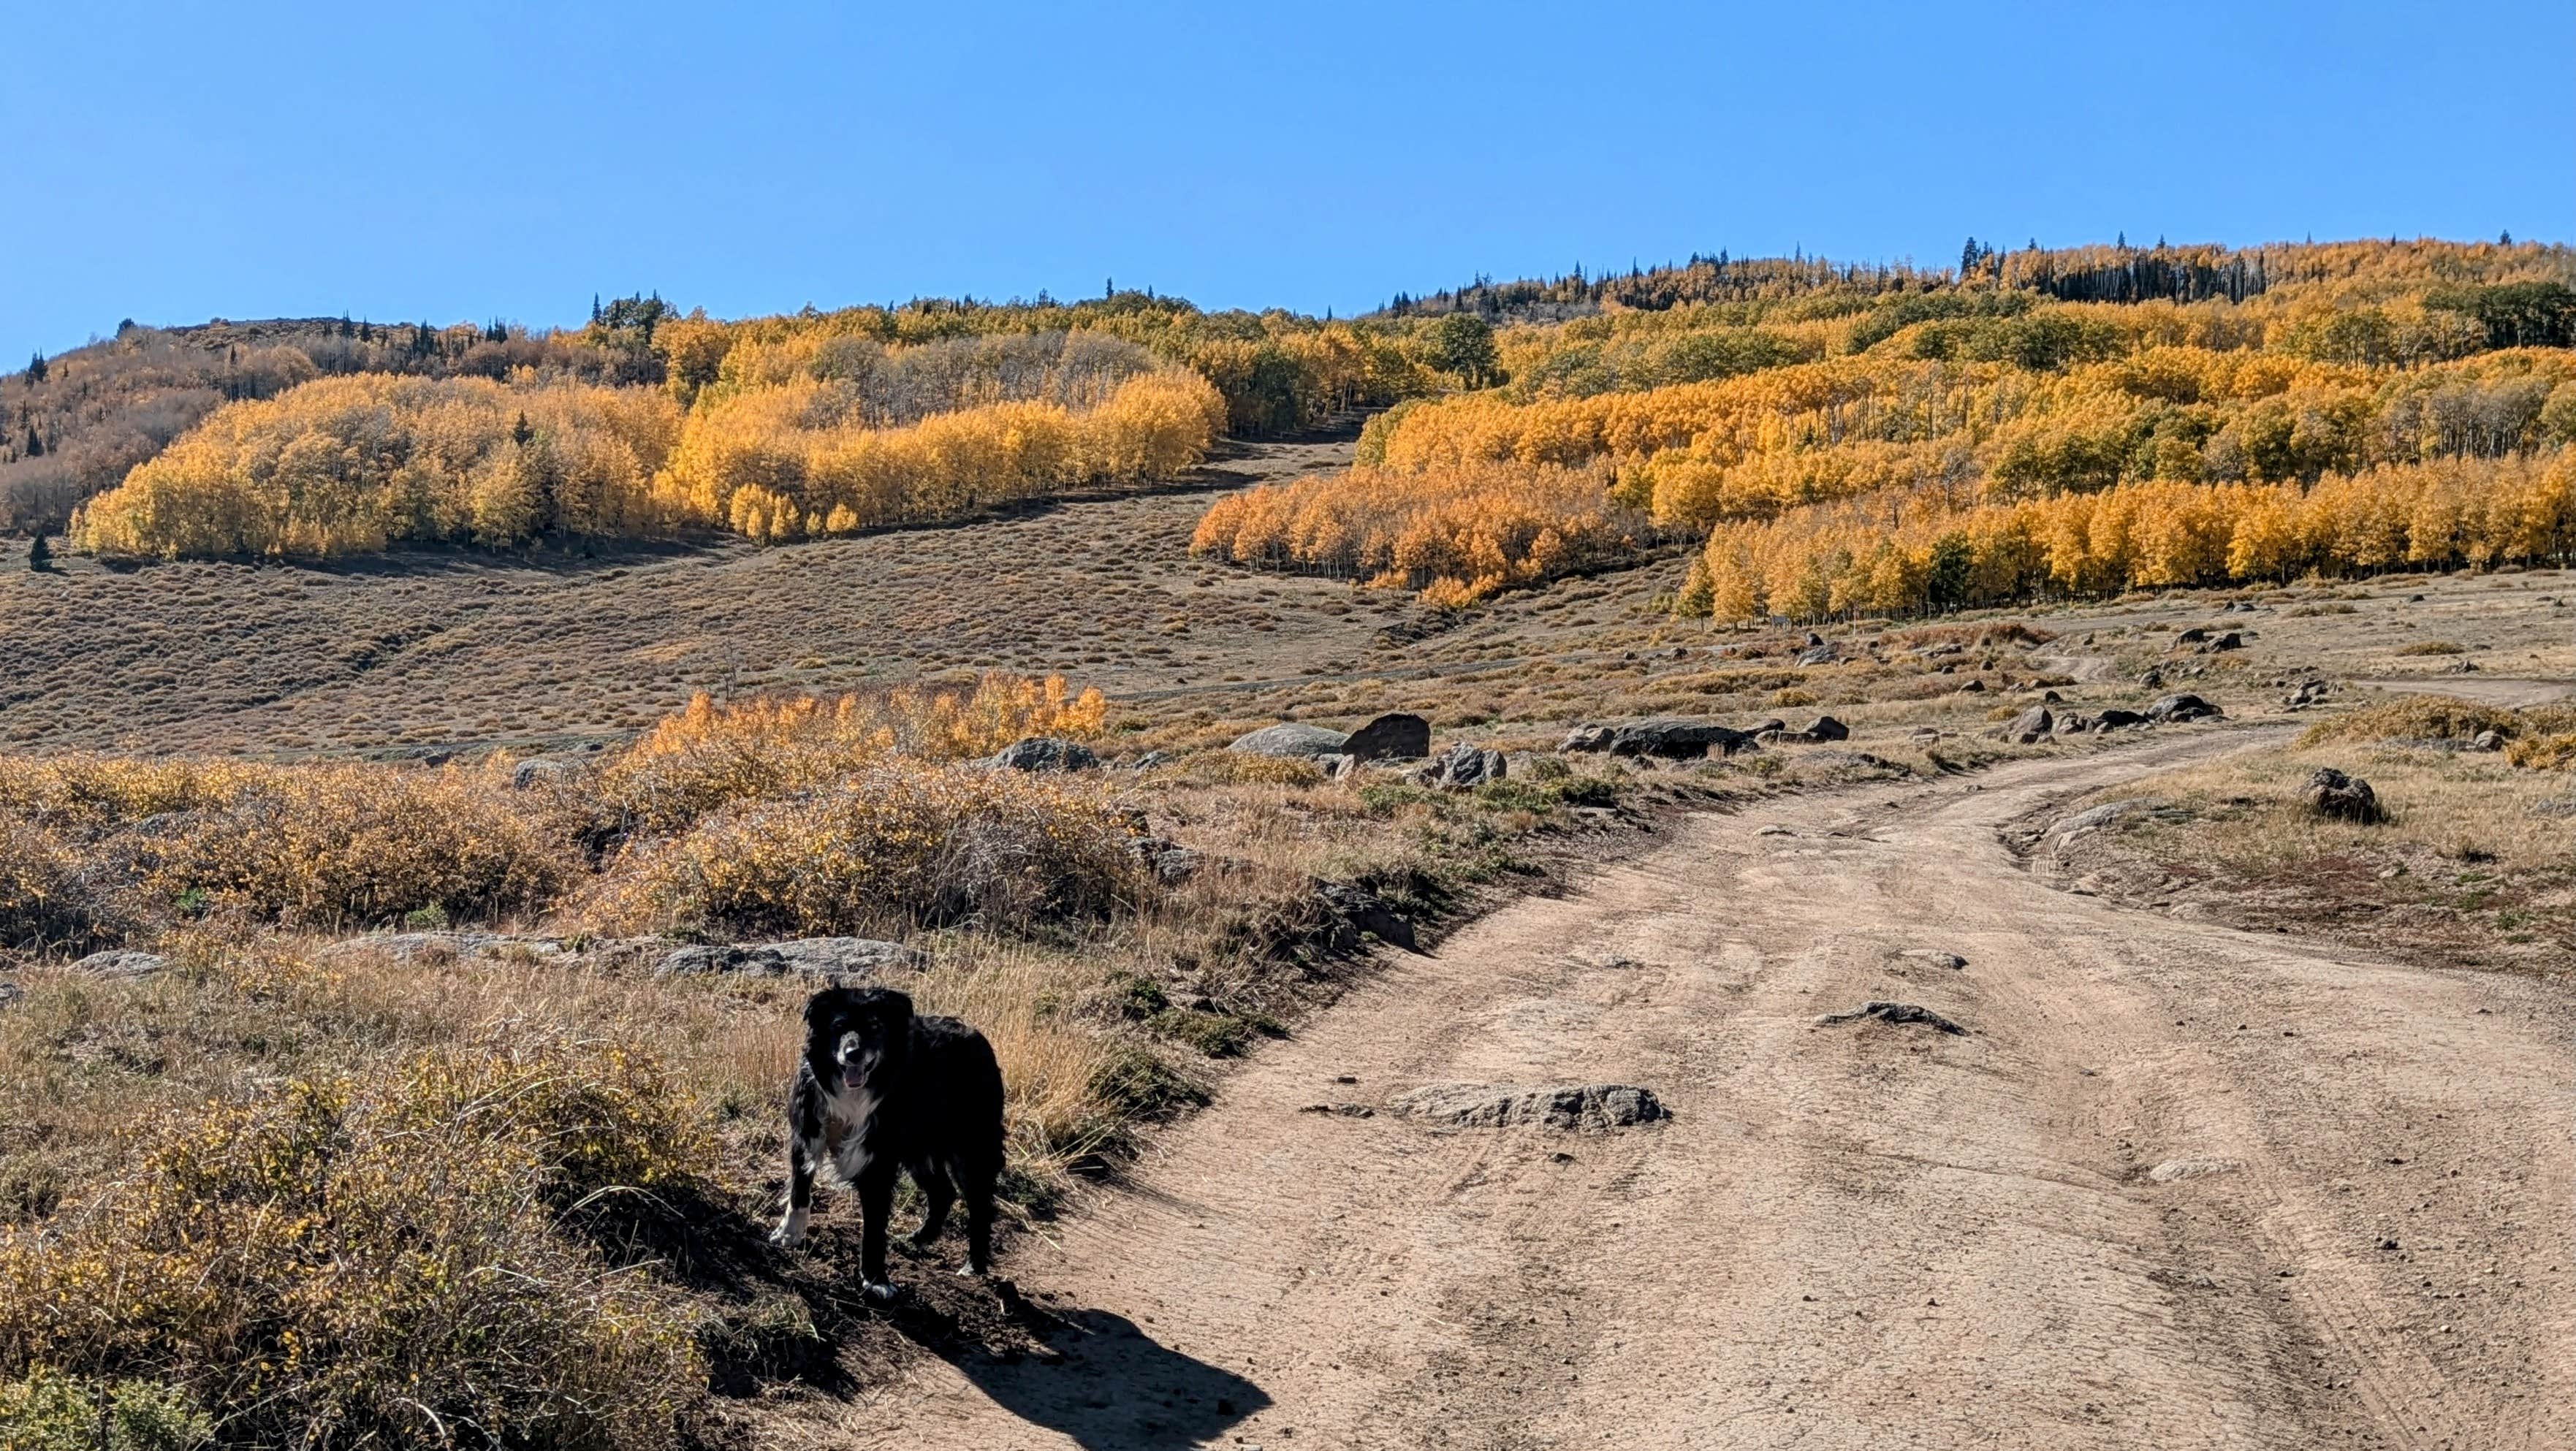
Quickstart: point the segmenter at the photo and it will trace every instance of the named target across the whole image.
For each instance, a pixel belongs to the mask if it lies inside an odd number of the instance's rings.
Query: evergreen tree
[[[22,450],[22,456],[28,458],[38,458],[43,456],[45,451],[43,444],[31,422],[27,427],[25,446]]]
[[[44,531],[40,526],[34,534],[28,557],[28,568],[32,571],[43,571],[49,568],[52,556],[51,549]]]
[[[31,383],[46,381],[48,373],[48,366],[42,353],[36,351],[26,372]]]

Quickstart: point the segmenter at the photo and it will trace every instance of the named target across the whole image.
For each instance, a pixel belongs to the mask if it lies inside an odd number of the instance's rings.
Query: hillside
[[[70,536],[0,542],[0,1076],[0,1446],[38,1450],[450,1444],[682,1451],[792,1448],[1863,1443],[2560,1445],[2571,1433],[2563,1067],[2576,1043],[2576,363],[2563,249],[2370,243],[2237,254],[2113,249],[1966,259],[1962,273],[1735,262],[1440,299],[1361,321],[1205,312],[1170,297],[911,304],[727,321],[627,297],[564,333],[288,321],[125,333],[0,383],[29,509],[63,506]],[[1006,1081],[1000,1275],[958,1276],[954,1235],[894,1248],[891,1300],[864,1292],[854,1197],[826,1191],[802,1245],[773,1244],[805,998],[834,980],[890,987],[987,1035]]]
[[[1955,272],[1724,259],[1620,279],[1483,286],[1452,295],[1426,328],[1478,328],[1530,298],[1589,314],[1506,325],[1493,334],[1486,388],[1400,403],[1369,426],[1352,474],[1222,501],[1206,516],[1197,547],[1237,563],[1316,570],[1461,604],[1691,538],[1705,548],[1675,607],[1729,619],[1911,613],[2166,585],[2565,560],[2576,541],[2576,255],[2561,247],[2363,242],[2225,252],[2207,247],[1966,254]]]

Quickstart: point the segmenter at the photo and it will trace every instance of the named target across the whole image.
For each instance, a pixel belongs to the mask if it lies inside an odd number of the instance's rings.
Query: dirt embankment
[[[853,1403],[812,1403],[768,1423],[776,1444],[986,1448],[1232,1445],[1364,1447],[2185,1446],[2549,1447],[2576,1444],[2576,1276],[2563,1229],[2576,1185],[2568,1007],[2528,980],[2399,966],[2294,938],[2168,921],[2053,890],[2014,866],[1996,831],[2036,805],[2238,748],[2245,733],[2210,730],[1923,787],[1881,787],[1684,822],[1660,851],[1604,871],[1580,893],[1507,907],[1426,957],[1405,957],[1241,1073],[1220,1100],[1010,1266],[1049,1332],[1038,1354],[923,1356],[908,1379]],[[1589,1135],[1532,1127],[1442,1130],[1391,1111],[1402,1089],[1445,1082],[1640,1084],[1672,1118]],[[1919,1003],[1969,1029],[1815,1021],[1874,999]]]

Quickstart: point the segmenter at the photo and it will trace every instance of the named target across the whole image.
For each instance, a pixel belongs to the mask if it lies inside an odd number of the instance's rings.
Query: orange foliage
[[[1808,619],[1847,613],[1902,615],[1944,606],[2004,604],[2042,595],[2089,596],[2136,588],[2284,579],[2310,572],[2337,575],[2405,568],[2446,568],[2566,561],[2576,553],[2576,452],[2547,459],[2509,458],[2389,466],[2323,477],[2315,483],[2199,485],[2175,481],[2128,483],[2098,492],[1953,509],[1926,493],[1801,508],[1772,521],[1724,524],[1713,531],[1682,608],[1730,620],[1779,615]]]
[[[1419,590],[1433,605],[1457,605],[1619,559],[1657,537],[1645,514],[1613,499],[1609,471],[1481,464],[1410,472],[1366,468],[1263,486],[1219,500],[1201,519],[1192,550],[1240,563],[1299,568],[1364,579],[1374,585]]]

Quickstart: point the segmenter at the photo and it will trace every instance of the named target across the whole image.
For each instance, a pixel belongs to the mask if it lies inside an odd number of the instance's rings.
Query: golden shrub
[[[27,936],[26,925],[77,902],[94,935],[166,912],[179,902],[312,926],[376,925],[419,911],[488,918],[540,908],[561,893],[576,859],[561,824],[547,818],[542,801],[513,792],[499,768],[452,766],[433,771],[359,764],[273,764],[75,756],[51,758],[0,757],[0,936]]]
[[[1239,563],[1303,569],[1415,591],[1434,606],[1462,605],[1511,588],[1621,561],[1660,537],[1648,518],[1614,498],[1608,470],[1484,464],[1422,470],[1360,469],[1262,486],[1218,500],[1203,516],[1193,536],[1193,552]]]
[[[1723,618],[1818,617],[1851,612],[1900,616],[1942,606],[2000,604],[2046,595],[2086,598],[2136,588],[2287,579],[2304,574],[2348,575],[2405,567],[2450,568],[2563,561],[2576,554],[2576,454],[2386,466],[2302,484],[2232,485],[2150,482],[2010,503],[1950,507],[1936,494],[1917,493],[1793,510],[1775,520],[1721,524],[1712,531],[1684,607]]]
[[[597,899],[597,915],[623,927],[720,931],[741,936],[896,935],[919,926],[973,921],[1008,928],[1061,918],[1103,916],[1133,900],[1139,884],[1123,813],[1102,788],[971,766],[941,767],[889,756],[796,796],[748,800],[715,812],[675,838],[638,848],[613,870]]]
[[[745,387],[707,401],[690,414],[668,469],[655,483],[656,497],[676,516],[769,542],[953,517],[999,504],[1101,483],[1136,483],[1165,480],[1200,462],[1224,424],[1224,401],[1196,374],[1169,370],[1131,378],[1086,413],[1043,401],[998,402],[929,417],[907,427],[874,428],[833,418],[828,387],[818,379],[790,375],[771,386]]]
[[[70,533],[77,546],[106,555],[168,558],[243,554],[323,556],[380,550],[393,540],[468,540],[506,544],[554,530],[590,535],[652,535],[665,524],[649,487],[678,430],[679,412],[669,396],[650,390],[365,373],[308,382],[273,399],[228,404],[77,513]]]
[[[2507,758],[2510,764],[2523,769],[2565,771],[2576,770],[2576,731],[2556,731],[2513,740],[2507,744]]]
[[[991,754],[1016,740],[1041,735],[1086,738],[1097,734],[1106,719],[1107,701],[1095,688],[1072,694],[1061,676],[1039,681],[990,673],[969,690],[909,686],[869,695],[768,697],[720,706],[702,692],[603,768],[600,791],[610,810],[645,831],[673,831],[728,802],[789,793],[829,782],[894,752],[933,762]]]
[[[248,1105],[213,1104],[137,1136],[134,1173],[39,1227],[0,1231],[0,1371],[142,1372],[185,1389],[223,1421],[228,1439],[295,1444],[426,1443],[471,1431],[502,1444],[653,1447],[677,1444],[679,1416],[705,1385],[692,1334],[695,1314],[674,1289],[603,1256],[584,1220],[612,1200],[625,1212],[698,1186],[712,1154],[693,1109],[652,1061],[564,1038],[522,1034],[423,1055],[375,1076],[297,1078]]]

